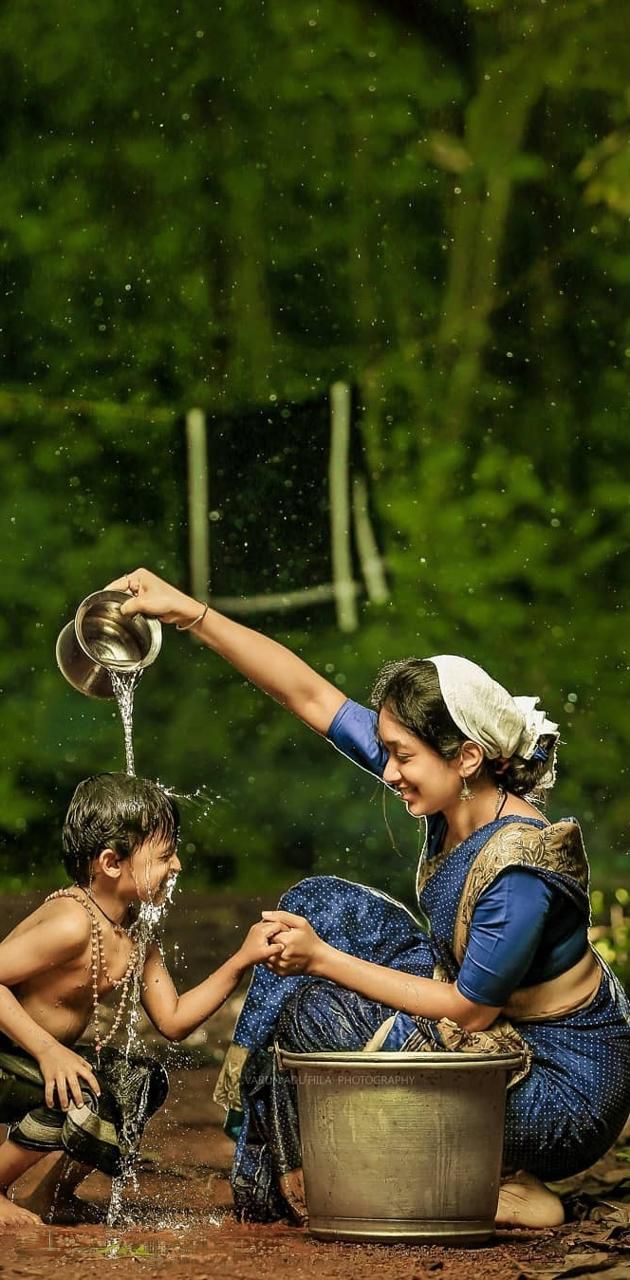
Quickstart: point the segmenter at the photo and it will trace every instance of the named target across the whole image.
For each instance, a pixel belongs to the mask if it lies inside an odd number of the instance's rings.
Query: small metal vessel
[[[293,1073],[297,1086],[304,1177],[310,1234],[323,1240],[432,1242],[465,1246],[487,1240],[494,1232],[502,1159],[507,1076],[523,1062],[518,1053],[494,1055],[459,1052],[404,1053],[400,1052],[295,1053],[276,1048],[280,1065]]]
[[[105,590],[91,594],[79,605],[74,620],[63,628],[56,642],[56,661],[63,675],[74,688],[90,697],[99,698],[114,698],[110,671],[126,672],[139,671],[152,664],[160,652],[162,636],[161,625],[158,620],[137,615],[130,617],[121,614],[120,605],[130,598],[124,591]]]

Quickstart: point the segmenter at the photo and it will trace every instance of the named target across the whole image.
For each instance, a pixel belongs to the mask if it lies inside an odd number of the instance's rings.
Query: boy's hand
[[[130,592],[130,599],[121,605],[121,614],[132,616],[138,613],[157,618],[164,623],[175,623],[184,625],[200,615],[200,603],[144,568],[139,568],[109,583],[106,589]]]
[[[238,960],[245,967],[261,963],[267,963],[271,958],[281,955],[283,948],[282,944],[273,942],[274,936],[283,929],[281,923],[261,920],[251,927],[238,953]]]
[[[272,958],[268,967],[281,976],[314,972],[314,967],[324,944],[307,919],[289,912],[278,910],[262,912],[263,920],[268,923],[274,923],[278,931],[275,935],[276,943],[282,943],[282,953]]]
[[[84,1080],[95,1095],[100,1096],[100,1086],[89,1063],[78,1054],[59,1043],[55,1043],[38,1055],[38,1062],[45,1084],[45,1098],[46,1106],[51,1108],[55,1106],[54,1094],[56,1089],[59,1107],[66,1112],[72,1099],[80,1107],[84,1101],[81,1090],[80,1079]]]

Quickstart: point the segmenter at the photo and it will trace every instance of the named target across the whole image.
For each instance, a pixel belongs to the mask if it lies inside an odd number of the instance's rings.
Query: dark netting
[[[213,597],[251,599],[262,595],[298,591],[332,583],[329,477],[331,432],[329,395],[295,404],[286,403],[222,415],[206,415],[209,481],[210,584]],[[367,478],[359,426],[359,407],[354,397],[352,404],[348,485],[358,473]],[[334,618],[333,600],[323,604],[310,602],[291,608],[291,613],[323,609]],[[351,528],[354,579],[360,583],[361,573]]]
[[[330,411],[327,397],[294,405],[279,405],[220,418],[208,415],[209,488],[212,590],[217,595],[250,595],[293,590],[331,581],[328,482],[330,434]]]

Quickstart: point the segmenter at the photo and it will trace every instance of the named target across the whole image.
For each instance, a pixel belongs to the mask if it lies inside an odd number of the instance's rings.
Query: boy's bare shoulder
[[[12,932],[11,937],[37,929],[40,939],[44,932],[54,938],[56,947],[69,954],[77,952],[88,943],[91,937],[91,922],[89,914],[79,900],[66,896],[46,900],[28,916],[18,924]]]

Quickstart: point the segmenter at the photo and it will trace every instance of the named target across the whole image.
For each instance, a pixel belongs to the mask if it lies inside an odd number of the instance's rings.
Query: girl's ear
[[[462,778],[472,778],[479,772],[484,760],[484,753],[482,747],[478,744],[467,740],[462,745],[460,752],[460,770]]]
[[[121,874],[121,860],[116,852],[110,846],[102,850],[97,859],[97,864],[102,873],[109,878],[114,880],[119,878]]]

